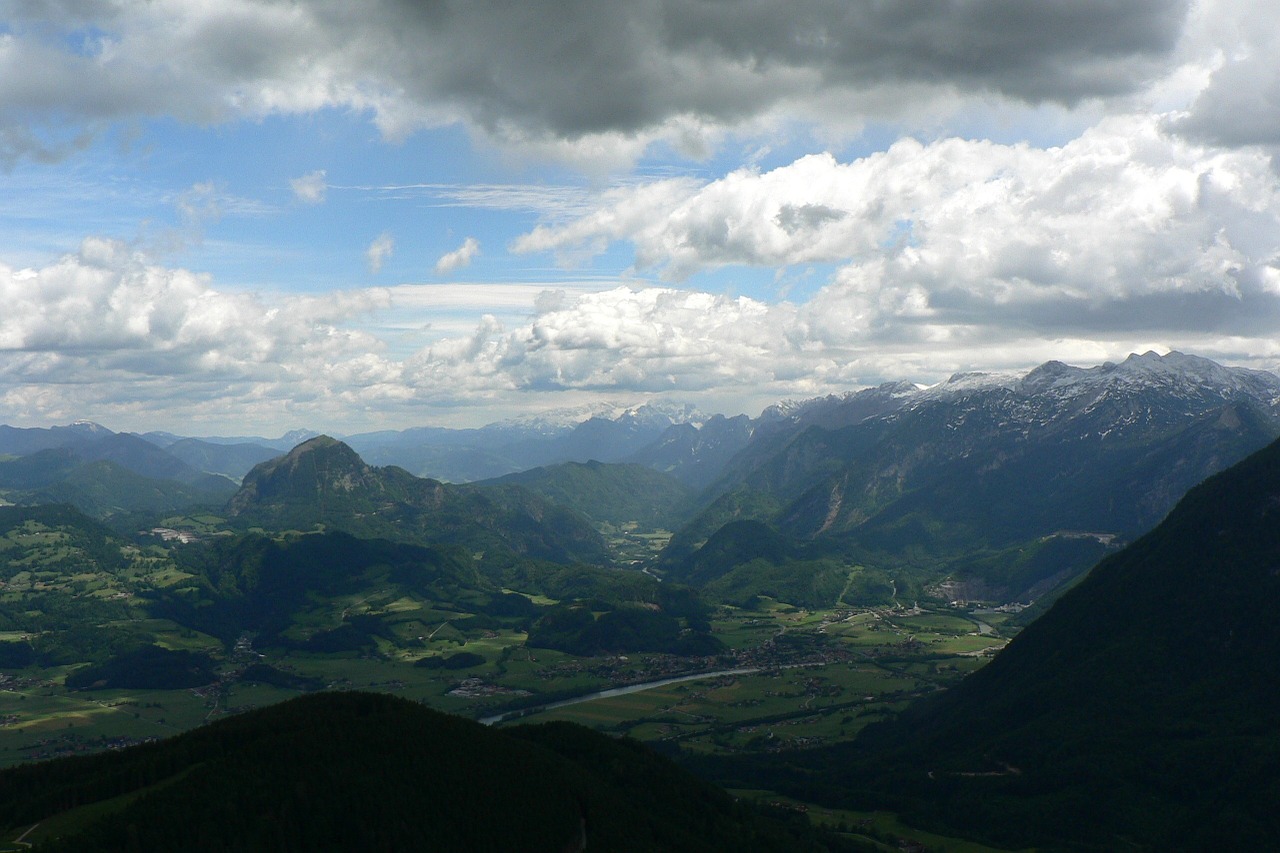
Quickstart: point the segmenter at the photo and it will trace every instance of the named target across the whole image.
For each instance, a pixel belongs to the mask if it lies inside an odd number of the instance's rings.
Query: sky
[[[88,418],[118,430],[273,435],[301,426],[340,434],[428,425],[463,427],[598,401],[687,400],[707,412],[758,414],[765,405],[902,380],[931,385],[958,371],[1029,369],[1051,358],[1086,367],[1135,352],[1181,350],[1239,366],[1280,369],[1280,0],[514,0],[137,0],[0,0],[0,423],[36,427]]]

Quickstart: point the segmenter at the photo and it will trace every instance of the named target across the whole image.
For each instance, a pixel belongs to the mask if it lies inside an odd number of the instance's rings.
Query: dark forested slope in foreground
[[[329,692],[229,718],[169,740],[122,751],[19,767],[0,773],[0,825],[16,828],[42,821],[53,826],[69,808],[107,801],[81,831],[35,847],[47,851],[220,851],[224,850],[515,851],[785,851],[834,851],[799,817],[786,818],[753,810],[632,741],[612,739],[571,724],[556,723],[497,731],[387,695]]]
[[[950,691],[913,708],[893,722],[871,727],[852,745],[787,758],[793,790],[813,798],[895,808],[912,820],[1013,845],[1109,850],[1272,850],[1280,831],[1280,617],[1280,446],[1278,442],[1194,488],[1158,528],[1102,563],[984,668]],[[781,767],[730,770],[768,775]]]

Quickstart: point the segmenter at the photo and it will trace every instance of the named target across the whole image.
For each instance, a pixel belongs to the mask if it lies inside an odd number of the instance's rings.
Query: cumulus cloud
[[[459,248],[445,254],[438,259],[433,271],[438,275],[445,275],[470,265],[475,256],[479,254],[480,246],[478,240],[473,237],[467,237]]]
[[[321,297],[295,297],[273,304],[253,295],[216,291],[205,277],[184,270],[159,267],[120,242],[91,237],[76,252],[40,269],[16,269],[0,266],[0,299],[7,307],[0,321],[0,352],[25,356],[7,361],[6,373],[28,379],[40,377],[23,371],[39,365],[51,375],[73,362],[85,370],[65,373],[67,380],[92,382],[99,371],[126,370],[173,377],[199,372],[241,377],[270,376],[288,368],[300,356],[333,359],[377,347],[369,336],[337,330],[336,322],[386,305],[386,291],[337,293]]]
[[[635,141],[657,136],[696,147],[716,127],[730,127],[821,95],[839,94],[848,108],[870,114],[902,103],[899,86],[1069,105],[1085,99],[1131,93],[1167,69],[1186,16],[1187,0],[1064,0],[1013,4],[1002,1],[852,4],[836,0],[772,0],[748,4],[710,4],[689,0],[645,0],[620,5],[585,0],[535,0],[499,8],[483,3],[422,4],[414,0],[380,0],[355,6],[313,0],[288,4],[249,0],[204,4],[165,0],[144,4],[77,6],[34,0],[18,5],[0,42],[0,125],[13,129],[70,116],[79,124],[161,113],[198,123],[338,107],[370,112],[387,137],[401,137],[417,128],[461,121],[495,138],[549,149],[566,140],[605,152],[636,154]],[[40,150],[38,142],[9,132],[10,148]]]
[[[366,251],[366,256],[368,267],[371,273],[376,274],[380,272],[384,263],[394,252],[394,239],[389,233],[384,232],[372,241]]]
[[[1280,356],[1273,330],[1280,311],[1280,276],[1259,269],[1253,279],[1241,273],[1235,295],[1214,287],[1104,294],[1092,302],[1051,297],[1040,303],[1004,290],[930,290],[908,265],[891,270],[901,283],[871,282],[864,266],[844,266],[824,289],[806,303],[777,302],[665,287],[616,286],[602,291],[502,287],[487,313],[482,289],[420,286],[284,297],[219,290],[206,276],[158,265],[123,243],[90,238],[75,252],[39,269],[0,267],[0,401],[8,420],[41,423],[88,415],[120,428],[245,429],[247,424],[264,432],[304,424],[347,429],[454,421],[470,425],[500,419],[541,393],[694,397],[704,408],[753,412],[778,399],[831,393],[889,379],[936,381],[959,369],[1025,368],[1051,357],[1086,364],[1122,357],[1136,347],[1171,346],[1238,363],[1275,368]],[[1037,324],[1037,312],[1067,311],[1069,322],[1051,334]],[[456,308],[465,301],[466,313],[482,318],[462,332]],[[1180,298],[1200,309],[1194,312],[1163,310]],[[442,335],[427,327],[437,317],[449,318]]]
[[[1050,357],[1089,363],[1159,344],[1264,367],[1280,366],[1280,185],[1262,146],[1280,145],[1280,9],[1247,0],[1083,0],[850,3],[839,0],[761,0],[757,2],[532,0],[519,4],[379,0],[354,6],[325,0],[115,3],[21,2],[0,32],[0,164],[57,161],[114,123],[161,115],[200,125],[337,109],[368,118],[391,140],[421,128],[459,123],[532,159],[570,157],[603,170],[653,152],[703,157],[726,140],[760,151],[758,128],[778,129],[776,151],[796,150],[796,139],[831,138],[875,120],[923,131],[859,159],[814,153],[777,168],[746,167],[708,178],[633,176],[627,184],[364,187],[381,195],[427,194],[433,206],[516,212],[529,224],[509,248],[570,261],[631,250],[639,273],[652,272],[673,286],[599,284],[464,290],[444,284],[290,299],[218,290],[209,277],[159,266],[124,244],[95,239],[49,266],[0,270],[0,405],[48,416],[86,400],[143,411],[148,402],[181,399],[188,412],[383,413],[412,423],[468,408],[508,406],[533,392],[687,393],[707,402],[827,393],[885,379],[936,380],[957,369],[1025,367]],[[185,192],[164,195],[192,229],[244,204],[193,174]],[[999,138],[1041,140],[1022,144],[939,136],[975,103],[987,109],[967,130],[985,134],[993,117],[1013,123]],[[706,293],[751,267],[744,293],[777,270],[783,283],[774,299]],[[328,176],[320,169],[289,180],[299,203],[324,202]],[[435,262],[439,276],[467,267],[481,243],[471,236]],[[378,274],[396,247],[388,232],[367,246],[369,272]],[[1048,130],[1035,122],[1047,114],[1066,118]],[[1158,100],[1163,116],[1134,117]]]
[[[909,138],[852,163],[839,163],[830,155],[812,155],[766,173],[743,169],[710,183],[670,180],[611,192],[594,211],[567,222],[540,226],[515,241],[517,251],[601,251],[618,240],[633,244],[639,267],[655,267],[670,280],[729,265],[780,267],[818,262],[839,264],[839,272],[813,302],[810,332],[825,339],[883,334],[907,326],[942,329],[1004,324],[1078,334],[1119,325],[1203,330],[1215,324],[1256,326],[1278,320],[1273,303],[1280,279],[1280,184],[1265,155],[1207,148],[1163,132],[1157,118],[1109,118],[1063,147],[1047,149],[949,138],[925,145]]]
[[[405,361],[406,380],[421,388],[448,388],[453,395],[546,391],[624,391],[632,393],[696,392],[722,388],[771,388],[774,375],[789,372],[782,364],[790,362],[786,337],[795,310],[789,306],[769,306],[754,300],[655,288],[638,290],[622,287],[602,292],[537,300],[534,319],[509,330],[489,316],[468,336],[435,342]]]
[[[327,190],[326,170],[320,169],[290,180],[291,188],[296,198],[301,201],[308,204],[318,204],[324,202]]]
[[[541,392],[675,395],[696,398],[701,405],[731,411],[756,411],[777,399],[827,394],[893,379],[934,382],[960,370],[1025,369],[1053,358],[1088,365],[1122,358],[1131,351],[1176,346],[1230,362],[1274,369],[1280,361],[1280,348],[1270,331],[1280,308],[1277,292],[1254,292],[1250,304],[1224,317],[1222,297],[1201,299],[1206,310],[1218,313],[1217,322],[1187,321],[1162,312],[1141,327],[1094,318],[1086,334],[1049,334],[1006,317],[978,318],[971,325],[905,324],[896,329],[870,328],[854,315],[869,302],[862,294],[836,283],[809,304],[777,303],[684,290],[622,287],[598,293],[538,300],[532,320],[508,327],[487,316],[469,334],[435,342],[404,361],[404,379],[417,401],[446,406],[512,405],[523,395]],[[1244,316],[1254,310],[1270,317],[1269,323],[1251,324]]]
[[[389,306],[389,292],[381,290],[338,292],[319,297],[266,298],[253,294],[218,291],[204,275],[158,266],[123,243],[91,237],[77,250],[42,268],[15,269],[0,264],[0,300],[7,306],[0,318],[0,398],[11,415],[34,417],[84,416],[86,412],[146,413],[166,408],[177,419],[202,410],[210,418],[234,410],[250,420],[263,414],[263,399],[286,399],[295,387],[299,400],[325,396],[389,371],[378,340],[351,325],[354,319]]]

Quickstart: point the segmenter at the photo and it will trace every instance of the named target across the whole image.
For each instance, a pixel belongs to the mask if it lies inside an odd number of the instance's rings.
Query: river
[[[673,677],[610,688],[566,699],[480,718],[479,722],[485,725],[493,725],[511,718],[517,718],[579,703],[642,691],[675,683],[726,676],[750,674],[762,671],[757,667],[738,668]]]

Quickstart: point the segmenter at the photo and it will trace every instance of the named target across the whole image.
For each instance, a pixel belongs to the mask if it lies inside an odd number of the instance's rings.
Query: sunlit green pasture
[[[64,754],[96,751],[124,738],[131,741],[168,736],[196,726],[205,721],[210,709],[206,700],[187,691],[116,691],[67,692],[58,685],[39,686],[33,685],[0,692],[0,766]]]
[[[438,709],[476,718],[517,707],[536,707],[524,720],[565,719],[647,740],[675,739],[694,750],[739,752],[827,742],[853,736],[862,726],[984,664],[987,653],[1005,642],[990,618],[946,609],[860,608],[810,610],[767,599],[757,609],[719,608],[712,617],[713,635],[729,648],[717,663],[688,662],[702,670],[757,666],[762,672],[683,682],[538,712],[537,704],[592,693],[619,683],[645,682],[680,673],[680,661],[642,654],[581,659],[557,650],[526,648],[524,630],[502,627],[390,586],[343,597],[319,599],[297,611],[286,637],[300,642],[356,616],[377,616],[387,630],[361,651],[325,653],[267,648],[236,657],[215,638],[145,614],[141,606],[128,601],[136,617],[102,624],[131,631],[169,648],[213,653],[226,674],[220,687],[197,694],[187,690],[67,692],[60,684],[64,670],[25,674],[44,679],[44,685],[0,694],[0,748],[0,764],[34,758],[31,731],[50,732],[66,740],[69,733],[85,741],[165,735],[225,714],[271,704],[298,694],[298,689],[238,681],[235,673],[255,660],[333,690],[390,691]],[[81,594],[96,596],[114,588],[102,574],[86,572],[60,578],[62,584],[81,584]],[[126,574],[149,578],[176,571],[171,564],[141,556]],[[483,661],[459,668],[444,668],[446,660],[461,653],[478,655]],[[34,585],[40,573],[26,570],[12,579]],[[439,658],[437,667],[414,666],[425,658]],[[534,595],[535,604],[554,603]]]

